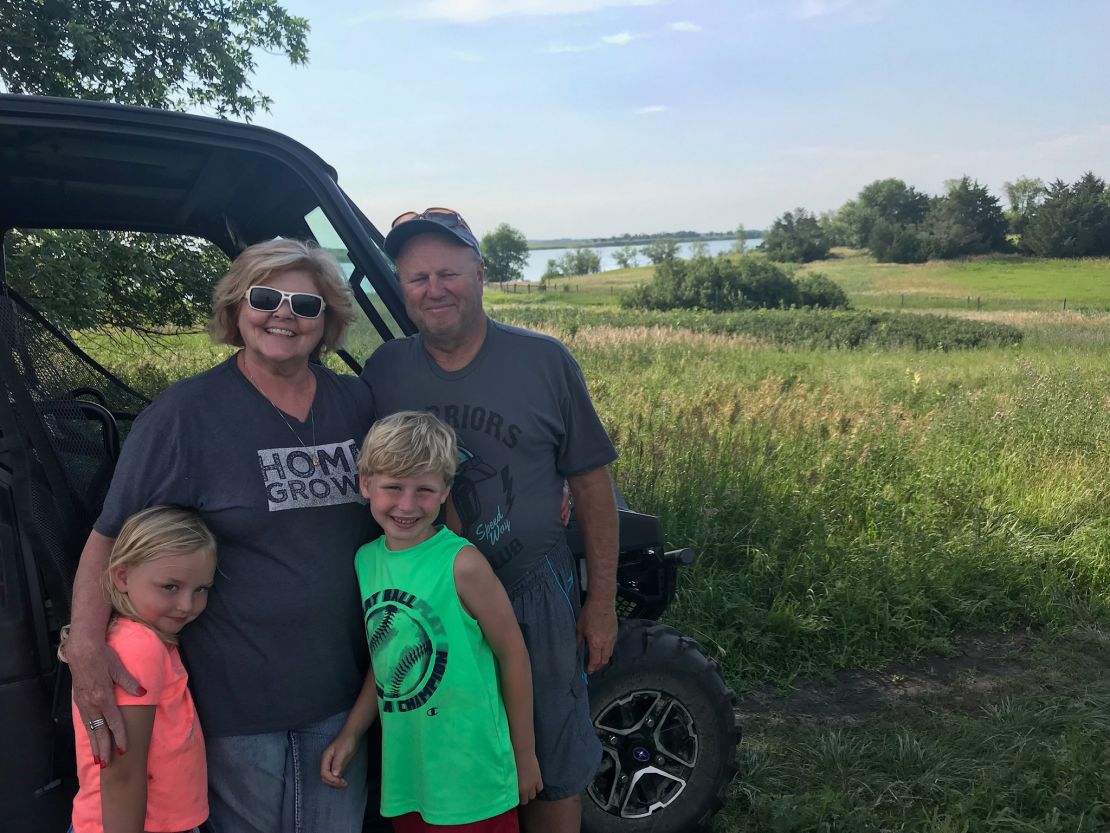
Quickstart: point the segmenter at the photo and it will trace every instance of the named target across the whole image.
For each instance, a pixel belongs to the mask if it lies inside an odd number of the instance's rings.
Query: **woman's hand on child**
[[[323,783],[336,788],[346,788],[349,784],[342,776],[347,765],[354,756],[358,748],[359,738],[348,734],[341,733],[325,750],[322,756],[320,776]]]
[[[516,758],[518,781],[519,804],[525,805],[542,791],[543,784],[538,760],[534,752],[527,753],[517,753]]]
[[[115,700],[114,685],[118,685],[132,695],[142,696],[146,692],[124,667],[115,651],[108,647],[102,640],[83,643],[79,636],[71,635],[66,646],[66,654],[73,680],[73,696],[87,729],[93,754],[106,765],[111,762],[114,752],[122,754],[127,750],[128,740],[121,714]],[[99,723],[95,729],[88,729],[89,723],[102,719],[107,723]]]

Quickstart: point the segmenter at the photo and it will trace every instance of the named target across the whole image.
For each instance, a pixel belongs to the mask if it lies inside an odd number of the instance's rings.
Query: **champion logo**
[[[426,714],[432,717],[437,716],[440,710],[436,707],[432,707],[427,710]]]

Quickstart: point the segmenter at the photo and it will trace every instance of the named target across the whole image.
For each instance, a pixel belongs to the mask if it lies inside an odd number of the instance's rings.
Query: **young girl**
[[[129,741],[128,750],[109,764],[94,755],[81,716],[73,705],[79,786],[73,805],[71,832],[80,833],[133,833],[194,830],[209,816],[204,741],[176,644],[179,631],[204,611],[216,568],[216,541],[195,512],[175,507],[155,506],[133,516],[123,525],[112,549],[103,585],[113,609],[107,641],[131,674],[143,684],[137,697],[117,687],[115,691]]]
[[[334,787],[347,786],[342,774],[371,722],[382,720],[382,815],[392,818],[396,833],[463,831],[467,833],[517,833],[516,807],[534,798],[543,787],[535,752],[531,676],[527,651],[507,594],[482,554],[463,539],[435,523],[455,473],[458,454],[453,430],[429,413],[400,412],[377,422],[368,433],[358,459],[361,491],[385,534],[358,550],[355,559],[372,662],[362,691],[340,734],[322,755],[321,780]]]

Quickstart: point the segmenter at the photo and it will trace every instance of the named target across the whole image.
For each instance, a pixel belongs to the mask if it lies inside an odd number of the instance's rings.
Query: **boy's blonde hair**
[[[127,594],[117,589],[111,577],[112,570],[118,567],[131,567],[166,556],[200,551],[208,554],[215,560],[217,556],[217,543],[213,534],[195,511],[175,506],[154,506],[133,515],[123,525],[115,540],[103,578],[103,586],[116,616],[137,619],[136,613]],[[176,643],[176,637],[158,632],[163,640],[172,644]]]
[[[359,474],[366,478],[379,474],[394,477],[407,477],[433,473],[441,475],[448,486],[453,480],[458,464],[457,440],[454,431],[432,413],[417,411],[401,411],[375,422],[363,442],[358,460]]]

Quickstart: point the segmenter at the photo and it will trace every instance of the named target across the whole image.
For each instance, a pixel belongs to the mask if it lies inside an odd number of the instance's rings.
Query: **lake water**
[[[524,280],[539,281],[546,270],[548,259],[560,260],[566,252],[576,251],[576,247],[552,249],[531,249],[529,260],[524,269]],[[623,246],[601,246],[587,247],[598,253],[601,259],[601,272],[620,268],[613,257],[613,253],[624,247]],[[735,241],[731,239],[723,240],[704,241],[710,256],[715,256],[721,252],[731,251]],[[678,255],[682,258],[689,258],[693,250],[694,242],[684,242],[679,244]],[[749,251],[763,241],[759,238],[746,240],[746,246]],[[649,260],[640,253],[635,264],[641,266],[650,264]],[[642,250],[642,245],[633,247]]]

